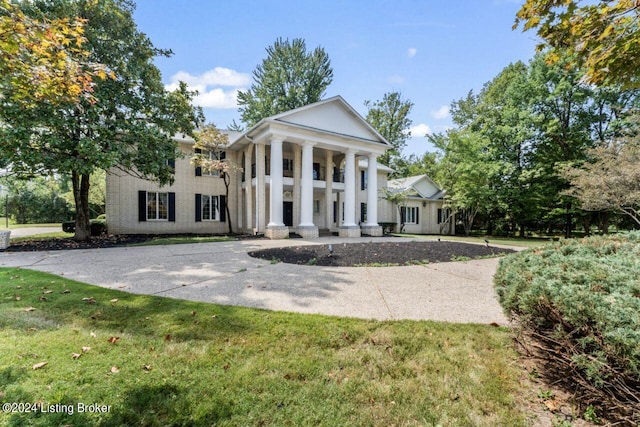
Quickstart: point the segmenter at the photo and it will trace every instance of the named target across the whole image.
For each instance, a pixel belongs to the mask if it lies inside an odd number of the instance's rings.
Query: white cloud
[[[417,53],[417,49],[415,48],[409,48],[407,52],[409,58],[410,58],[414,57]]]
[[[436,111],[432,111],[431,114],[434,118],[439,120],[444,119],[448,117],[450,113],[449,106],[445,105],[443,105]]]
[[[164,87],[168,90],[175,90],[178,86],[178,82],[182,81],[186,83],[190,90],[196,90],[200,93],[194,100],[195,104],[204,108],[223,109],[232,109],[237,107],[237,95],[240,90],[244,90],[250,83],[250,75],[247,73],[240,73],[232,69],[221,67],[216,67],[199,75],[193,75],[185,71],[179,71],[171,77],[171,82]],[[226,90],[220,87],[232,88]]]
[[[237,107],[237,96],[239,89],[235,89],[230,91],[225,91],[219,87],[208,91],[201,91],[198,96],[194,100],[195,104],[204,108],[223,109],[233,109]]]
[[[432,132],[431,128],[426,124],[422,123],[417,125],[410,128],[409,131],[411,132],[411,136],[414,137],[424,137],[428,134],[432,133]]]
[[[172,84],[182,80],[191,87],[198,86],[225,86],[236,87],[247,86],[250,82],[250,74],[246,73],[240,73],[234,70],[222,67],[215,67],[214,69],[206,71],[205,73],[196,76],[184,71],[180,71],[171,77]]]

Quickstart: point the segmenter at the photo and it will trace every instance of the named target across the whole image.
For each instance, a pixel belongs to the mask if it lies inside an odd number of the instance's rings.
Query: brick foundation
[[[296,228],[296,233],[299,234],[302,238],[307,239],[314,239],[319,237],[319,230],[317,226],[301,226]]]
[[[361,235],[361,231],[359,226],[342,226],[344,227],[339,227],[339,237],[360,237]]]
[[[382,237],[383,235],[383,228],[380,226],[369,226],[363,225],[365,226],[361,226],[361,234],[363,235],[367,235],[373,237]]]

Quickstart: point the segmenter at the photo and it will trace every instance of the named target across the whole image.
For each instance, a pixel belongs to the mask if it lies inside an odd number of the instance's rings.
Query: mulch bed
[[[18,242],[11,242],[11,245],[4,250],[7,252],[39,251],[82,249],[105,248],[123,246],[147,241],[157,237],[152,235],[103,235],[105,236],[93,237],[88,241],[78,242],[71,237],[65,238],[39,239],[35,235],[33,240],[22,240]]]
[[[421,264],[487,257],[514,252],[513,250],[466,243],[452,242],[432,241],[428,242],[384,242],[331,244],[334,253],[330,256],[329,245],[314,245],[268,249],[249,252],[250,256],[276,262],[304,265],[331,266],[389,265],[402,265]]]

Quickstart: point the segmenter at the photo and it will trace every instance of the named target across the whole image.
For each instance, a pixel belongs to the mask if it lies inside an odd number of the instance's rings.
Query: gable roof
[[[389,189],[397,191],[406,191],[413,192],[416,194],[408,197],[417,197],[430,200],[437,200],[442,198],[446,194],[446,190],[441,189],[434,181],[425,174],[414,176],[389,180],[387,185]]]
[[[268,117],[259,122],[248,131],[232,140],[231,144],[245,140],[251,140],[255,134],[259,134],[259,130],[270,124],[276,124],[285,125],[290,128],[318,132],[326,134],[339,136],[379,145],[384,149],[391,148],[391,144],[381,135],[354,109],[340,96],[335,96],[327,99]]]

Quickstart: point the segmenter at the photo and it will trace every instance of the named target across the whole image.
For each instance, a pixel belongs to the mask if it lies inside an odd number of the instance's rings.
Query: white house
[[[388,181],[388,189],[394,192],[403,192],[406,196],[405,202],[398,206],[394,207],[395,211],[392,215],[393,221],[398,224],[404,224],[404,232],[416,234],[454,234],[454,219],[444,202],[445,190],[439,188],[437,184],[426,175],[419,175]]]
[[[287,238],[291,230],[306,238],[318,237],[321,230],[328,230],[347,237],[364,235],[378,236],[383,234],[378,222],[395,222],[394,209],[388,206],[388,202],[379,199],[379,190],[387,186],[387,176],[393,170],[377,163],[377,158],[390,148],[390,144],[374,129],[342,98],[338,96],[263,119],[244,134],[229,132],[229,144],[223,153],[210,155],[220,155],[244,169],[231,177],[229,196],[225,197],[225,184],[216,173],[208,174],[190,164],[194,141],[189,138],[176,138],[180,149],[186,156],[175,161],[175,182],[170,186],[160,187],[155,183],[137,178],[113,168],[107,175],[107,199],[106,203],[107,225],[110,232],[116,234],[224,233],[227,229],[225,208],[228,204],[234,230],[254,234],[264,234],[270,238]]]

